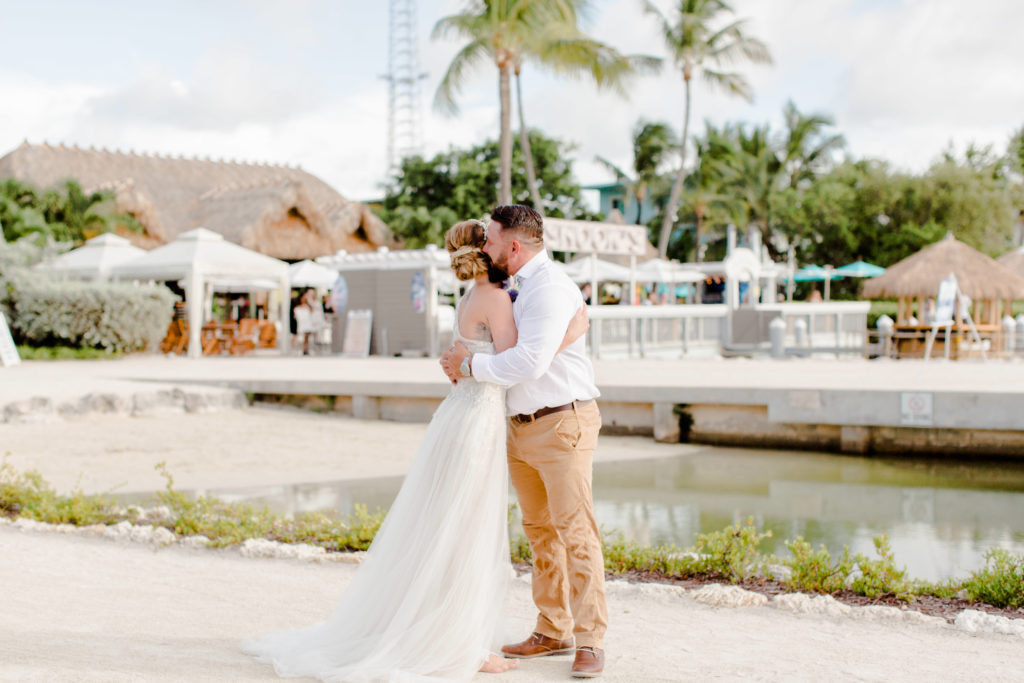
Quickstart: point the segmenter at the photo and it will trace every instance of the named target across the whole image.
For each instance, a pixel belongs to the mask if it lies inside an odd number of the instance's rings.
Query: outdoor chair
[[[277,344],[277,335],[276,328],[272,322],[264,320],[259,322],[258,348],[275,348]]]
[[[255,319],[247,318],[240,321],[237,331],[232,339],[228,350],[232,355],[239,354],[243,354],[254,350],[259,342],[259,321]]]
[[[183,353],[187,350],[188,342],[188,325],[184,320],[178,319],[174,319],[169,325],[165,338],[161,341],[160,346],[161,351],[166,354],[172,353],[177,354]]]

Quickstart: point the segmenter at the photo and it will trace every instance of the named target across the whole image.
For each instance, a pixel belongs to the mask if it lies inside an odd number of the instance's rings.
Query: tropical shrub
[[[115,283],[55,280],[22,273],[6,280],[5,293],[0,293],[0,299],[5,299],[13,333],[19,342],[32,346],[65,346],[103,349],[111,352],[143,350],[163,337],[172,315],[175,296],[166,287]]]

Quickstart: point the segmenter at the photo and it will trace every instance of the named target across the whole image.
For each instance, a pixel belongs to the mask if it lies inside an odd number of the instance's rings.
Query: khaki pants
[[[534,555],[532,580],[534,601],[539,611],[536,631],[551,638],[565,639],[574,634],[577,646],[602,647],[607,624],[603,559],[598,528],[594,517],[592,489],[592,461],[602,420],[595,401],[572,409],[550,414],[526,424],[511,422],[508,437],[508,460],[511,480],[516,490],[523,517],[523,527]]]

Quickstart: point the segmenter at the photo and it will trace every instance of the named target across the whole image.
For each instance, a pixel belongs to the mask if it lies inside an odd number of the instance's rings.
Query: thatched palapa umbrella
[[[972,300],[972,316],[976,324],[998,326],[1004,310],[1009,313],[1012,300],[1024,300],[1024,276],[1018,275],[991,258],[956,239],[949,232],[945,239],[928,246],[911,256],[889,267],[883,275],[867,281],[864,286],[864,295],[868,298],[897,298],[899,302],[897,324],[906,324],[916,308],[917,319],[923,323],[926,300],[937,295],[941,281],[951,274],[956,276],[960,291]],[[956,306],[957,326],[960,326],[959,310]]]
[[[1005,254],[998,259],[999,263],[1016,274],[1024,277],[1024,247],[1021,247]]]

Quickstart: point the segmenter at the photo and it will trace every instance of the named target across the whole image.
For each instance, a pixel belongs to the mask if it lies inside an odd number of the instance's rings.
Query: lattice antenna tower
[[[418,58],[416,8],[415,0],[389,0],[390,17],[389,26],[389,54],[388,73],[382,77],[389,83],[388,158],[389,173],[397,170],[405,157],[422,152],[422,126],[420,102],[420,83],[427,75],[420,71]]]

